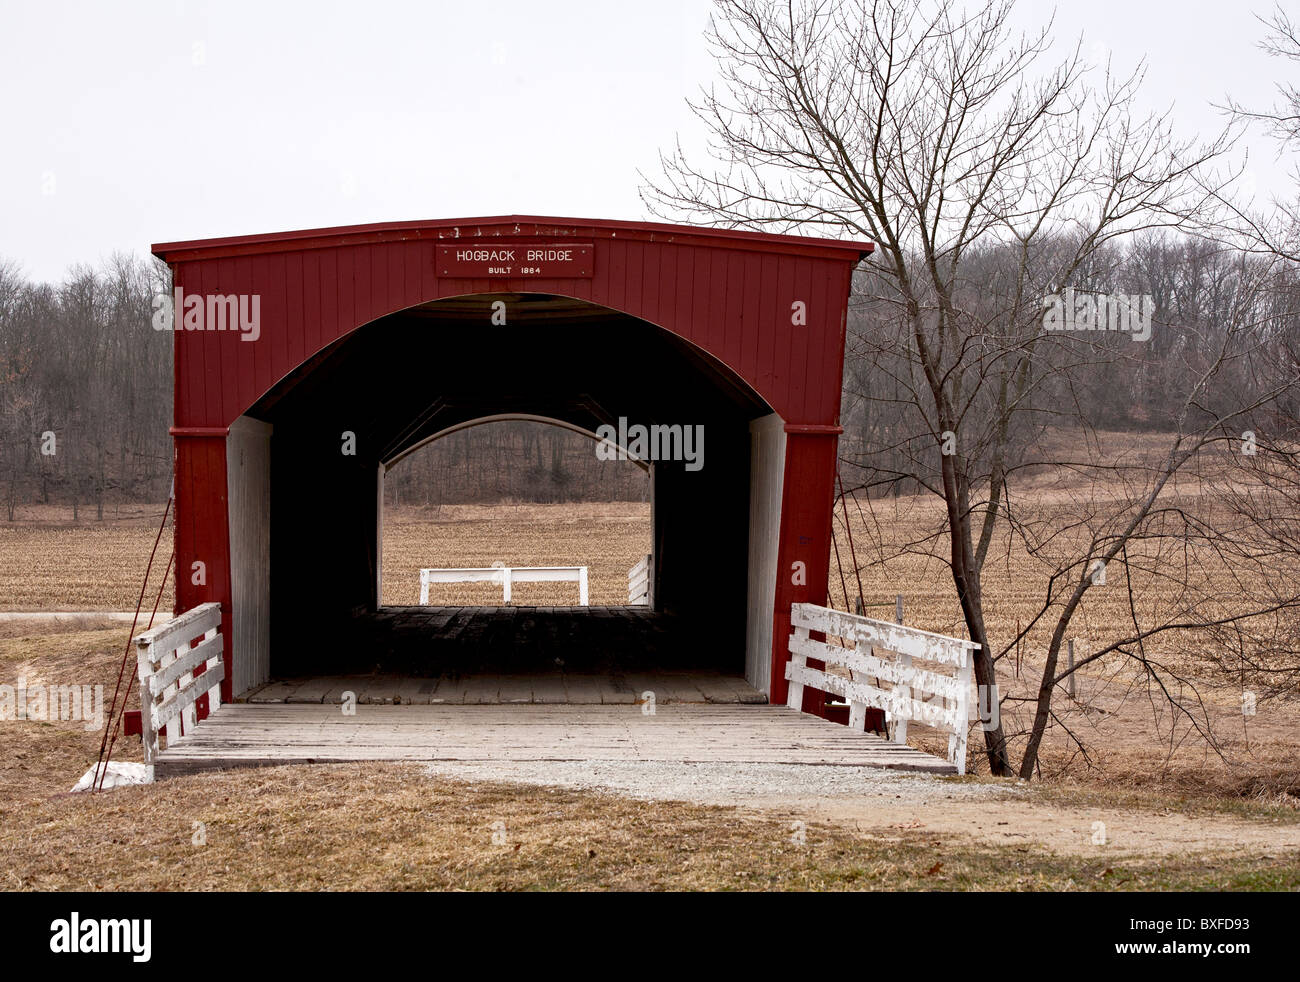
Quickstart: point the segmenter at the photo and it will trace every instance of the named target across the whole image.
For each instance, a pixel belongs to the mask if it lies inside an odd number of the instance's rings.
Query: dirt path
[[[1098,856],[1170,855],[1193,852],[1226,852],[1273,856],[1300,850],[1300,825],[1222,815],[1191,815],[1120,808],[1063,805],[1034,800],[1032,787],[968,782],[862,768],[799,765],[630,763],[626,762],[490,762],[429,765],[430,774],[466,780],[504,781],[602,791],[645,800],[672,800],[737,807],[811,825],[824,824],[898,838],[919,832],[970,837],[985,845],[1036,848],[1063,855]]]
[[[1074,808],[1011,800],[948,802],[921,807],[894,806],[837,799],[819,799],[804,803],[753,800],[751,807],[792,819],[836,825],[862,831],[903,834],[919,831],[970,837],[990,846],[1035,846],[1061,855],[1100,856],[1168,855],[1206,851],[1274,855],[1300,849],[1300,826],[1254,822],[1223,816],[1194,816],[1096,808]]]

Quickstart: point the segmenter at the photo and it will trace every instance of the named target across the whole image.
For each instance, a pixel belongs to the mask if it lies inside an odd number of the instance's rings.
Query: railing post
[[[213,713],[221,707],[220,682],[207,690],[208,700],[208,715]],[[222,662],[222,656],[215,656],[205,661],[205,671],[213,671]],[[215,627],[209,629],[204,636],[205,641],[217,636],[219,630]]]
[[[949,761],[957,765],[958,775],[964,775],[966,768],[967,747],[969,724],[969,705],[973,666],[973,653],[968,649],[964,649],[961,666],[958,672],[959,688],[956,709],[956,725],[949,739]],[[991,689],[989,699],[993,698]]]
[[[504,604],[509,605],[512,599],[512,569],[509,567],[503,567],[501,573],[503,584],[503,598]]]
[[[166,738],[169,747],[175,744],[183,734],[182,727],[182,714],[178,714],[170,719],[165,725]],[[176,649],[169,652],[164,652],[154,671],[161,671],[177,659]],[[179,689],[178,683],[174,682],[161,693],[161,703],[165,705],[168,701],[175,696]],[[188,651],[188,641],[183,645]]]
[[[849,719],[848,724],[850,728],[858,732],[865,732],[866,712],[868,706],[864,703],[849,700]],[[863,640],[857,640],[855,650],[861,654],[871,655],[872,647]],[[856,672],[850,670],[850,679],[856,679]],[[863,602],[860,596],[857,601],[860,607]]]
[[[889,714],[887,730],[891,741],[897,744],[907,744],[908,719],[904,717],[899,717],[895,714]],[[901,626],[904,622],[904,616],[903,595],[899,593],[896,597],[895,612],[895,622]],[[895,689],[901,697],[907,699],[911,699],[911,687],[906,685],[895,685]],[[912,660],[910,655],[898,654],[899,664],[911,668]]]
[[[197,704],[193,703],[180,713],[183,728],[182,732],[187,734],[193,732],[197,724]],[[184,690],[194,682],[193,672],[185,672],[178,681],[176,691]],[[191,645],[188,641],[178,647],[174,657],[178,658],[191,651]],[[171,737],[169,732],[169,745],[171,742]]]
[[[159,751],[159,743],[158,734],[154,727],[153,716],[153,697],[150,691],[149,680],[152,674],[152,659],[150,646],[146,643],[138,643],[137,648],[137,672],[140,688],[141,724],[144,753],[144,761],[146,765],[152,766]]]
[[[428,605],[429,585],[428,570],[421,568],[420,575],[420,605]]]
[[[789,709],[802,710],[804,684],[799,680],[790,680],[788,684],[787,705]],[[788,645],[787,649],[790,653],[790,664],[798,668],[806,666],[806,657],[803,653],[794,651]],[[794,627],[792,636],[797,639],[806,640],[809,636],[809,629],[802,627]]]
[[[589,605],[588,580],[588,572],[586,566],[582,566],[579,571],[579,583],[580,605],[585,607]]]

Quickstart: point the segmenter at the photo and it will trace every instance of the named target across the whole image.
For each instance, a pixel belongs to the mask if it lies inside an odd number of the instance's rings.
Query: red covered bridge
[[[386,617],[381,602],[381,527],[384,471],[411,450],[454,429],[492,418],[540,418],[593,434],[603,425],[701,425],[705,434],[704,467],[695,470],[679,460],[652,460],[652,606],[637,623],[653,634],[657,616],[690,626],[692,665],[744,680],[773,704],[786,702],[792,604],[826,602],[847,304],[853,270],[873,250],[870,243],[631,222],[511,216],[362,226],[158,244],[153,251],[173,269],[179,303],[175,315],[175,534],[178,611],[218,603],[225,653],[224,703],[279,678],[372,668],[374,659],[347,625]],[[803,708],[817,712],[821,695],[809,687]],[[635,631],[618,637],[623,649],[638,644]]]

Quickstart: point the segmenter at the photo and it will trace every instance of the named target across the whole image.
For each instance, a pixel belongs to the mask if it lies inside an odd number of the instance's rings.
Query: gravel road
[[[439,762],[428,765],[429,774],[465,780],[501,781],[613,792],[644,800],[676,800],[706,804],[782,807],[819,800],[850,799],[864,804],[872,800],[892,806],[990,799],[1006,796],[1012,789],[992,785],[968,783],[933,776],[863,767],[742,763],[589,762],[530,761],[526,762]]]

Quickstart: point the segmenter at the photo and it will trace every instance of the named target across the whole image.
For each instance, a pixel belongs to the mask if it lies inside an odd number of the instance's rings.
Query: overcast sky
[[[641,219],[637,168],[653,169],[658,151],[680,135],[688,147],[700,143],[700,131],[683,103],[713,72],[702,37],[710,0],[547,0],[391,2],[83,2],[0,0],[0,82],[6,116],[0,166],[0,258],[16,260],[33,279],[58,279],[72,262],[97,262],[116,249],[145,253],[151,242],[370,222],[515,213]],[[1085,49],[1128,70],[1147,58],[1146,103],[1152,108],[1171,109],[1180,131],[1209,134],[1223,123],[1211,105],[1229,93],[1246,104],[1271,105],[1280,64],[1255,48],[1263,31],[1250,12],[1266,13],[1272,0],[1063,0],[1021,0],[1017,19],[1029,27],[1055,14],[1061,40],[1085,36]],[[1290,161],[1278,159],[1273,145],[1258,138],[1251,143],[1251,171],[1261,194],[1282,190]]]

